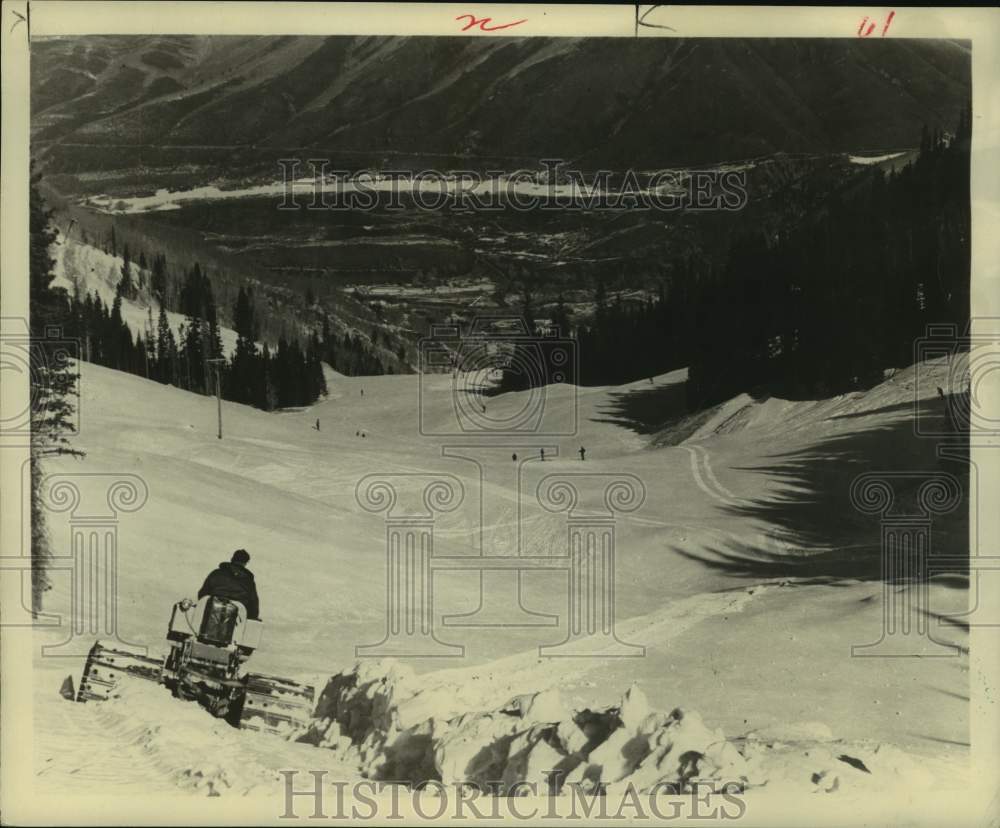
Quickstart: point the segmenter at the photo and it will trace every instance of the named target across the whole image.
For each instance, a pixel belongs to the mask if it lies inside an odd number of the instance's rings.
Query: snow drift
[[[710,728],[697,712],[678,708],[668,712],[653,709],[641,689],[633,683],[615,706],[601,709],[568,710],[555,688],[517,696],[488,707],[460,710],[447,687],[421,689],[419,678],[406,666],[390,660],[360,663],[330,678],[318,702],[311,728],[300,740],[335,752],[345,764],[356,765],[363,777],[412,784],[435,780],[447,785],[470,783],[498,795],[518,795],[527,786],[540,793],[561,794],[567,786],[577,786],[586,793],[609,792],[630,786],[639,792],[682,793],[703,782],[749,789],[761,788],[830,793],[846,790],[886,791],[898,784],[932,786],[934,773],[904,752],[886,744],[840,741],[822,723],[806,722],[729,738],[719,728]]]

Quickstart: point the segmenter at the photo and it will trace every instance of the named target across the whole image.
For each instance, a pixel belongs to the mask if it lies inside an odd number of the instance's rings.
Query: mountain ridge
[[[111,145],[125,143],[189,148],[192,158],[205,146],[245,148],[237,163],[270,162],[288,148],[349,152],[375,157],[400,153],[479,159],[561,157],[584,167],[656,167],[789,152],[863,151],[910,145],[925,123],[932,129],[950,129],[970,91],[970,50],[955,41],[551,38],[232,37],[132,36],[37,40],[33,45],[32,100],[34,141],[60,166],[60,144]],[[83,161],[69,152],[76,171],[112,169],[124,161],[113,154],[89,153]],[[809,69],[823,62],[824,73]]]

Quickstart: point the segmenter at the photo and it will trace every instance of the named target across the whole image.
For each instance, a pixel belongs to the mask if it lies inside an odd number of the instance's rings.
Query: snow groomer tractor
[[[123,680],[138,678],[164,684],[177,698],[196,701],[210,713],[236,727],[273,733],[292,738],[307,728],[314,703],[314,687],[285,678],[246,672],[246,664],[260,643],[264,624],[260,620],[248,619],[245,607],[239,602],[213,596],[206,596],[197,603],[186,598],[174,604],[167,633],[170,650],[165,660],[153,658],[119,642],[107,645],[98,640],[90,650],[76,697],[79,702],[99,701],[114,697]]]

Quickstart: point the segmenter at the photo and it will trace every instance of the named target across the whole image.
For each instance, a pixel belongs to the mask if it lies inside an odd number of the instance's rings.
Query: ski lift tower
[[[215,386],[217,401],[218,423],[218,439],[222,440],[222,421],[221,398],[221,366],[226,360],[220,357],[207,359],[206,363],[213,365],[215,376]]]

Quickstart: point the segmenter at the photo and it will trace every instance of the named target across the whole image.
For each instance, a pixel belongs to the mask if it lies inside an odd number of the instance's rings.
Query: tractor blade
[[[162,660],[144,655],[139,650],[120,643],[107,644],[97,641],[92,647],[87,657],[76,698],[77,702],[85,702],[89,700],[104,700],[115,696],[118,687],[122,679],[128,677],[138,678],[159,683],[163,664]]]
[[[280,677],[251,673],[247,678],[246,692],[240,719],[240,728],[272,733],[288,739],[294,739],[308,728],[313,711],[315,692],[314,687]]]

